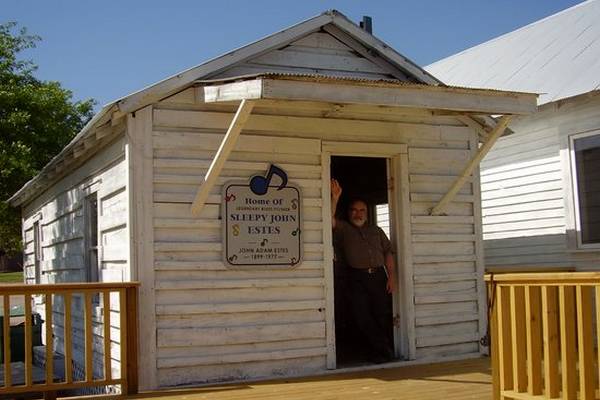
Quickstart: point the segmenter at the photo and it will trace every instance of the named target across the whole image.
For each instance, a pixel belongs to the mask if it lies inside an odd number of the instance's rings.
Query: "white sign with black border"
[[[292,267],[300,263],[302,258],[302,209],[300,188],[287,182],[287,174],[279,167],[272,164],[265,176],[254,176],[248,181],[229,181],[224,184],[222,195],[222,212],[224,235],[224,248],[223,257],[226,265],[242,267],[259,266],[271,266]],[[278,180],[280,185],[271,183]]]

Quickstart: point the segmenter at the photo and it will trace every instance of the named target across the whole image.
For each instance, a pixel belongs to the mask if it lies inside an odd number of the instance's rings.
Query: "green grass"
[[[9,272],[7,273],[0,273],[0,283],[23,283],[23,272]]]

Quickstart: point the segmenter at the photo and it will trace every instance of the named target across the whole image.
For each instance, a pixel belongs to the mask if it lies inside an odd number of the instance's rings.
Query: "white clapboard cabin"
[[[426,69],[448,84],[526,91],[540,93],[540,107],[536,113],[512,119],[509,127],[515,134],[501,138],[481,164],[484,244],[486,264],[501,270],[516,270],[523,266],[549,268],[574,267],[579,270],[598,269],[600,260],[600,206],[599,200],[600,142],[600,65],[600,0],[591,0],[430,65]]]
[[[104,281],[139,281],[139,376],[141,389],[210,382],[311,374],[344,367],[336,359],[332,237],[330,210],[330,176],[342,174],[345,194],[359,191],[376,199],[380,210],[389,207],[388,227],[396,251],[400,289],[394,298],[396,354],[405,363],[476,357],[487,350],[478,344],[487,329],[478,163],[503,132],[511,116],[535,112],[537,98],[534,94],[448,87],[338,12],[329,11],[174,76],[104,107],[71,143],[38,175],[10,199],[13,205],[22,207],[27,282]],[[225,181],[263,175],[272,163],[288,172],[289,182],[301,188],[303,220],[303,261],[294,267],[232,267],[224,264],[220,192]],[[362,170],[376,171],[369,178]]]

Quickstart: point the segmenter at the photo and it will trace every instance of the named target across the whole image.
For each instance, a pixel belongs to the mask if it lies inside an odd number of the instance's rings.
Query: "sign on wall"
[[[224,224],[224,260],[226,264],[233,266],[276,265],[283,266],[293,266],[299,263],[302,257],[301,212],[301,193],[297,186],[288,184],[287,174],[279,167],[271,165],[265,176],[256,175],[248,181],[231,181],[224,184],[222,196],[222,209]]]

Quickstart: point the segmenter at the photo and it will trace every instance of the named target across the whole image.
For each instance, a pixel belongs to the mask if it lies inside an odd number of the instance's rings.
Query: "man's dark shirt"
[[[385,265],[385,256],[392,253],[391,243],[381,228],[377,226],[366,224],[359,228],[343,220],[337,220],[334,232],[334,242],[339,246],[336,250],[345,260],[350,267],[359,269],[363,269]]]

